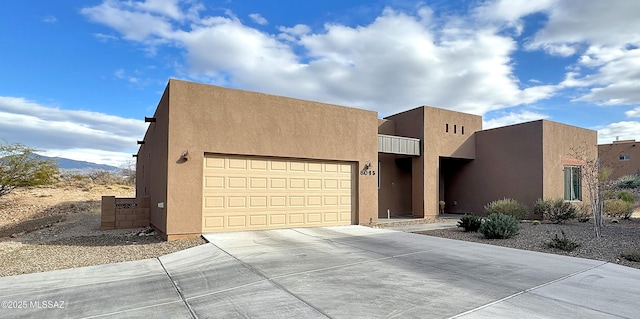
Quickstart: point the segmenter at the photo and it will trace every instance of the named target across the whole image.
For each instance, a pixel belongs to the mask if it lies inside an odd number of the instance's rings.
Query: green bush
[[[484,206],[484,210],[487,215],[498,213],[514,217],[518,220],[522,220],[527,218],[529,214],[529,210],[526,206],[513,199],[507,198],[503,198],[505,199],[493,201]]]
[[[640,176],[634,175],[627,175],[619,178],[617,182],[617,186],[618,188],[631,189],[639,188],[640,186]]]
[[[559,249],[565,251],[571,251],[580,246],[580,244],[571,240],[571,239],[567,238],[564,232],[561,229],[561,233],[562,237],[561,238],[557,235],[559,234],[554,234],[554,236],[547,244],[548,247],[553,248]]]
[[[465,232],[473,232],[477,231],[480,227],[483,219],[478,216],[470,214],[464,214],[460,219],[458,222],[457,227],[459,227],[463,228]]]
[[[622,191],[617,193],[617,199],[620,199],[626,202],[633,204],[635,201],[633,194],[627,191]]]
[[[486,238],[493,239],[505,239],[509,238],[518,234],[519,228],[519,222],[516,218],[512,216],[499,213],[492,213],[486,218],[485,218],[480,227],[479,230]]]
[[[560,198],[556,199],[546,199],[548,200],[538,199],[534,206],[534,213],[541,214],[544,218],[549,220],[555,223],[561,223],[568,220],[576,218],[576,209],[571,203]]]
[[[633,211],[633,206],[632,204],[621,199],[612,199],[608,200],[605,200],[604,207],[605,213],[609,216],[613,218],[626,219],[630,219]]]

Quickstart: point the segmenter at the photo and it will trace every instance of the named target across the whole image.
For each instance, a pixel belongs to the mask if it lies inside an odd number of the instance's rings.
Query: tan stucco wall
[[[482,129],[482,118],[479,116],[436,108],[423,106],[385,118],[394,122],[394,135],[418,138],[422,141],[421,157],[413,157],[411,190],[413,216],[419,218],[431,218],[437,216],[439,207],[438,202],[445,194],[441,194],[440,157],[470,159],[475,158],[475,149],[474,132]],[[380,215],[386,214],[386,207],[398,206],[392,200],[399,197],[382,195],[385,186],[388,190],[393,186],[389,180],[385,178],[385,184],[381,189]],[[406,176],[398,175],[394,178],[401,180]],[[383,177],[386,171],[382,170]]]
[[[610,179],[614,180],[626,175],[635,174],[640,173],[640,144],[634,140],[626,140],[624,141],[617,141],[610,144],[606,144],[598,145],[598,152],[601,162],[602,167],[606,167],[611,169]],[[630,157],[629,161],[620,161],[619,159],[620,155],[629,155]]]
[[[514,198],[531,208],[539,198],[564,198],[564,163],[571,158],[572,150],[583,145],[588,158],[595,159],[595,145],[597,138],[595,131],[545,120],[541,120],[476,132],[476,159],[461,166],[452,179],[446,201],[449,212],[464,213],[482,213],[484,205],[491,201],[504,198]],[[586,189],[583,184],[583,200],[588,200]],[[456,201],[458,205],[449,205]]]
[[[582,128],[545,120],[543,121],[544,165],[544,186],[543,198],[564,198],[564,164],[573,160],[586,160],[593,163],[597,157],[597,132],[595,131]],[[583,201],[588,201],[588,194],[586,186],[583,182]]]
[[[475,136],[476,148],[476,158],[460,168],[451,183],[447,200],[447,211],[459,213],[482,213],[484,205],[493,200],[505,198],[513,198],[528,205],[532,204],[542,195],[543,183],[543,125],[541,121],[532,122],[476,132]],[[456,201],[457,205],[452,204]]]
[[[156,119],[156,122],[148,124],[148,128],[144,138],[144,144],[140,145],[137,155],[136,197],[149,197],[150,206],[149,215],[150,223],[160,231],[166,234],[166,209],[158,208],[158,203],[162,203],[166,202],[167,194],[167,161],[168,139],[169,113],[169,99],[170,94],[168,86],[164,92],[153,117]]]
[[[161,185],[153,188],[160,193],[151,197],[151,207],[165,200],[166,224],[165,231],[170,238],[201,232],[203,158],[205,153],[215,153],[345,161],[356,163],[358,172],[368,160],[373,165],[372,170],[377,170],[377,133],[378,121],[376,112],[264,94],[175,80],[170,80],[168,86],[169,111],[168,132],[168,146],[164,162],[167,184],[166,199],[162,199]],[[377,176],[360,176],[356,170],[355,175],[357,194],[356,214],[358,223],[377,222]],[[160,229],[164,225],[156,219],[165,216],[154,211],[152,219]],[[191,157],[187,162],[179,162],[180,155],[187,150]],[[161,104],[156,115],[158,121],[156,127],[164,124],[159,120],[165,107]],[[154,173],[164,171],[154,163]],[[144,148],[163,146],[147,143]],[[149,131],[145,140],[151,139]],[[156,134],[162,134],[161,130],[156,129]]]

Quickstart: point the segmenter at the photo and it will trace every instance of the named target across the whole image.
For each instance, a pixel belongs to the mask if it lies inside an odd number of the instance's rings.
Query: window
[[[630,155],[620,155],[619,158],[620,161],[629,161],[630,159]]]
[[[564,200],[571,201],[581,201],[582,199],[581,171],[581,168],[577,166],[564,166]]]
[[[464,126],[461,126],[461,134],[464,135]]]
[[[458,133],[457,132],[457,125],[454,125],[454,134]]]
[[[447,132],[448,134],[449,130],[449,124],[445,124],[445,132]]]

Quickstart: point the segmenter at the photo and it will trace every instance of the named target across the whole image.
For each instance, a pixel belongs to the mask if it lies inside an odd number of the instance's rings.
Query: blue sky
[[[174,78],[374,110],[382,117],[422,105],[426,105],[483,115],[485,128],[546,119],[598,130],[600,144],[619,139],[640,139],[640,25],[638,1],[556,0],[419,1],[397,0],[307,1],[281,0],[277,1],[119,0],[61,1],[23,0],[4,2],[0,17],[1,68],[0,89],[0,138],[38,148],[43,154],[117,165],[129,161],[146,129],[143,117],[152,115],[169,78]]]

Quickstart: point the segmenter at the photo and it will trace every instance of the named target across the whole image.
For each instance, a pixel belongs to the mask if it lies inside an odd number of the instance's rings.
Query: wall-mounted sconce
[[[185,162],[189,160],[190,159],[190,155],[188,151],[189,150],[187,150],[183,152],[180,157],[179,161],[181,162]]]
[[[145,122],[147,123],[156,122],[156,118],[152,117],[145,117]]]
[[[140,145],[145,144],[145,141],[141,140],[143,141],[138,140],[137,143],[138,144]]]

